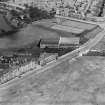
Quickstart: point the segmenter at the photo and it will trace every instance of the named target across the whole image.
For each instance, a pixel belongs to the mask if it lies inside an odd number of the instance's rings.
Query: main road
[[[97,36],[93,39],[91,39],[83,45],[81,46],[77,49],[71,52],[64,55],[59,58],[58,59],[56,62],[53,62],[49,64],[44,66],[45,67],[40,67],[39,69],[35,70],[34,70],[30,72],[26,75],[25,75],[21,78],[17,78],[13,80],[12,80],[9,82],[5,84],[1,85],[0,86],[0,94],[1,92],[0,96],[0,100],[2,100],[2,95],[5,94],[6,90],[8,90],[8,88],[16,85],[17,84],[21,84],[26,81],[30,78],[34,77],[34,76],[49,70],[50,69],[52,69],[63,62],[65,62],[69,60],[70,62],[71,59],[76,57],[79,56],[80,52],[81,54],[84,53],[96,45],[105,35],[105,29],[102,30],[104,31],[102,31],[96,35]]]

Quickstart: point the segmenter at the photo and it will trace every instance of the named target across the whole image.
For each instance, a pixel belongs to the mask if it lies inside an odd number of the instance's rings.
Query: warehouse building
[[[67,48],[74,47],[79,45],[80,39],[79,37],[60,37],[59,39],[51,38],[46,39],[48,38],[45,39],[41,39],[40,44],[40,48]]]

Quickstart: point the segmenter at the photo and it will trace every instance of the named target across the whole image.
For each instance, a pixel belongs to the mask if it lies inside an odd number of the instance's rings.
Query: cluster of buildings
[[[105,11],[105,7],[103,3],[105,3],[104,0],[9,0],[9,2],[14,3],[20,5],[26,5],[35,7],[35,6],[41,9],[45,9],[45,10],[49,11],[53,9],[55,10],[59,10],[60,12],[60,14],[64,15],[69,16],[71,12],[82,13],[80,14],[85,15],[85,13],[87,13],[89,17],[90,15],[94,16],[98,16],[101,11],[103,11],[104,13],[102,13],[102,17],[103,16],[105,15]],[[103,10],[100,9],[104,8],[103,9]]]
[[[20,5],[25,5],[29,6],[38,7],[40,9],[44,9],[48,11],[51,10],[51,9],[56,7],[56,0],[11,0],[7,1],[10,3],[14,3]]]
[[[99,15],[100,12],[102,8],[101,8],[103,5],[103,12],[104,10],[104,4],[103,0],[11,0],[7,3],[14,3],[14,4],[23,6],[26,5],[36,7],[36,6],[41,9],[45,9],[45,10],[49,11],[53,9],[57,10],[56,11],[56,14],[66,16],[71,16],[69,15],[73,12],[78,14],[79,12],[83,15],[85,15],[86,12],[88,12],[88,15],[96,16]],[[20,57],[4,57],[0,58],[0,66],[6,65],[10,66],[7,69],[7,71],[3,73],[3,71],[0,75],[1,75],[0,80],[0,84],[1,84],[15,78],[15,77],[19,77],[23,74],[27,72],[32,70],[36,70],[49,63],[58,59],[59,53],[57,52],[56,54],[46,55],[41,55],[41,57],[36,61],[34,58],[33,60],[31,55],[25,56],[23,55]],[[39,45],[40,48],[43,49],[48,49],[46,48],[53,49],[60,49],[63,51],[67,49],[68,52],[68,49],[74,48],[74,49],[79,47],[80,45],[80,40],[81,42],[80,36],[77,37],[61,37],[58,39],[41,39]],[[85,29],[81,30],[78,30],[72,27],[71,30],[70,29],[70,28],[66,30],[68,30],[72,32],[72,33],[76,33],[77,35],[76,31],[81,33],[85,32]],[[59,25],[58,24],[55,28],[59,30],[62,29],[62,27]],[[63,27],[64,30],[64,28],[67,29],[65,28],[67,27]],[[54,27],[51,28],[54,29]],[[86,26],[87,28],[87,25]],[[45,57],[46,56],[48,57]]]
[[[27,72],[32,71],[36,71],[47,64],[49,64],[53,62],[57,62],[55,61],[59,58],[60,54],[58,53],[65,53],[65,49],[71,49],[71,48],[79,45],[79,43],[80,39],[75,37],[73,38],[60,37],[60,39],[59,40],[49,39],[42,39],[40,42],[40,46],[38,46],[42,49],[47,49],[45,48],[52,49],[62,49],[62,51],[60,52],[56,52],[58,51],[51,53],[51,52],[49,53],[45,51],[46,52],[40,53],[40,56],[36,60],[30,53],[28,54],[29,53],[25,54],[27,53],[23,54],[25,53],[19,55],[3,56],[0,57],[0,66],[2,66],[2,69],[0,73],[0,84],[6,83],[7,82],[17,77],[20,78]]]
[[[16,63],[10,67],[3,68],[3,71],[1,68],[0,77],[0,84],[6,83],[7,82],[17,77],[20,78],[27,72],[35,70],[33,71],[36,71],[42,67],[43,66],[53,61],[57,61],[56,60],[58,56],[58,54],[47,54],[47,52],[45,56],[45,54],[41,54],[38,60],[36,60],[32,58],[31,57],[29,61],[26,61],[23,63],[18,60],[12,62]],[[4,58],[0,58],[0,61],[2,61],[4,62],[0,62],[0,66],[2,65],[6,66],[7,64],[9,65],[11,61],[12,58],[13,60],[13,57],[2,57]],[[23,57],[21,57],[21,61],[23,61]],[[19,59],[19,57],[16,58]],[[15,64],[18,63],[17,65]],[[26,57],[25,59],[27,59]]]
[[[29,63],[22,65],[19,67],[14,68],[9,70],[8,68],[8,72],[3,74],[0,78],[0,84],[4,83],[8,81],[17,77],[18,77],[24,73],[29,71],[32,70],[36,69],[37,68],[41,66],[37,65],[34,61],[30,61]]]

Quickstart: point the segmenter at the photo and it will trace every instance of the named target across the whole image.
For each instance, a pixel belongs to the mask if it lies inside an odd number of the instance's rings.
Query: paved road
[[[38,74],[53,68],[64,61],[66,61],[76,57],[80,54],[78,53],[82,53],[89,49],[90,49],[94,46],[103,38],[105,34],[105,30],[101,31],[103,32],[98,33],[96,37],[95,38],[90,40],[79,48],[71,52],[66,54],[59,58],[57,62],[56,63],[52,63],[47,65],[42,68],[41,68],[36,71],[30,72],[30,73],[27,77],[27,75],[21,78],[21,80],[19,80],[19,78],[12,80],[14,81],[9,82],[6,84],[0,86],[0,92],[2,92],[2,91],[7,89],[8,87],[9,86],[14,85],[19,83],[20,84],[25,81],[28,81],[26,80],[35,76],[35,75],[39,75]],[[2,95],[1,93],[0,97]]]
[[[105,29],[105,21],[103,22],[94,22],[90,21],[80,20],[75,18],[67,17],[56,15],[55,14],[55,18],[58,18],[70,20],[74,21],[81,22],[94,25],[99,25],[100,27]]]

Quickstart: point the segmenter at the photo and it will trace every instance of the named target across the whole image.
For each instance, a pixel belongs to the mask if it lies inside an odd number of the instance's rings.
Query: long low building
[[[40,44],[40,48],[67,48],[79,45],[80,39],[79,37],[60,37],[59,39],[51,38],[41,39]]]

